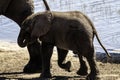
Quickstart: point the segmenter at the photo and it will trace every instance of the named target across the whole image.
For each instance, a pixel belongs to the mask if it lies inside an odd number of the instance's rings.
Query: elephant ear
[[[47,11],[47,12],[44,13],[37,16],[35,21],[34,24],[33,29],[31,35],[32,38],[36,38],[37,36],[37,38],[42,36],[46,34],[48,34],[46,33],[50,30],[51,26],[52,18],[52,13]]]

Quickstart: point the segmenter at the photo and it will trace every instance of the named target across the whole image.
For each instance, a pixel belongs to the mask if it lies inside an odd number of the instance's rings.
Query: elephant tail
[[[111,58],[111,55],[110,54],[101,42],[96,29],[95,28],[92,22],[91,23],[91,27],[92,25],[94,35],[96,35],[96,37],[99,43],[103,49],[106,53],[109,58]]]
[[[96,37],[99,43],[103,49],[106,53],[109,58],[111,58],[111,56],[106,49],[101,42],[97,32],[95,28],[93,23],[91,21],[87,16],[83,14],[83,15],[88,21],[92,27],[93,30],[93,34],[97,36]]]
[[[95,34],[98,41],[101,46],[106,53],[109,58],[111,58],[111,56],[107,50],[101,42],[97,32],[92,22],[90,23],[93,25],[91,25],[93,29],[93,33]]]
[[[106,49],[101,42],[99,36],[98,38],[98,34],[96,30],[95,33],[97,39],[99,43],[106,53],[109,58],[111,58],[111,56]]]
[[[44,3],[47,11],[51,11],[50,10],[49,6],[46,0],[43,0]]]

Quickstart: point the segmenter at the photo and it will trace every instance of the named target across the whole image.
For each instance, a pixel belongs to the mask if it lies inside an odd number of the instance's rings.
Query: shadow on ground
[[[53,76],[53,78],[46,79],[42,79],[38,77],[40,76],[35,77],[35,75],[33,78],[30,76],[35,74],[26,74],[22,72],[12,72],[10,73],[0,73],[0,80],[85,80],[85,76]],[[27,75],[30,77],[24,77],[26,76],[23,77],[22,75]]]

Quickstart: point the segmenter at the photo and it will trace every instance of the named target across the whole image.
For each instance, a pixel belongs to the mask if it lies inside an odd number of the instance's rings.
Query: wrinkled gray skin
[[[3,15],[13,20],[14,21],[21,27],[21,24],[24,19],[28,16],[32,14],[34,11],[34,9],[33,0],[0,0],[0,15]],[[26,73],[30,73],[39,72],[41,71],[40,67],[41,69],[41,63],[42,65],[41,60],[41,55],[38,53],[40,53],[40,49],[41,49],[40,45],[37,41],[31,44],[27,45],[27,48],[29,53],[30,59],[27,65],[25,66],[23,71]],[[25,44],[22,44],[23,47]]]
[[[19,35],[18,40],[18,44],[19,44],[19,40],[24,34],[25,38],[22,42],[25,41],[27,42],[26,45],[30,44],[37,40],[39,38],[42,42],[42,55],[41,53],[42,61],[42,69],[41,78],[47,78],[51,77],[50,68],[50,61],[53,51],[53,47],[56,46],[60,49],[64,49],[65,51],[70,50],[71,50],[78,55],[80,63],[81,64],[79,69],[77,72],[77,74],[82,75],[87,75],[87,70],[88,68],[84,60],[83,61],[83,56],[86,58],[89,64],[90,68],[91,71],[87,77],[88,80],[95,80],[99,71],[97,67],[94,55],[94,50],[93,39],[95,34],[96,36],[98,41],[103,48],[107,54],[109,56],[110,56],[109,54],[101,43],[98,36],[96,31],[92,23],[85,15],[80,12],[75,11],[67,12],[51,12],[47,11],[45,12],[37,13],[30,16],[26,19],[24,21],[22,25],[22,28]],[[26,47],[24,46],[18,45],[22,47]],[[61,55],[63,55],[62,53]]]
[[[34,9],[33,0],[0,0],[0,15],[3,15],[13,20],[14,21],[21,27],[21,25],[22,21],[28,16],[31,15],[34,11]],[[34,42],[36,43],[28,45],[27,46],[29,53],[30,57],[30,61],[28,63],[24,68],[24,72],[26,73],[27,72],[34,72],[38,71],[37,65],[38,66],[40,67],[42,65],[38,65],[41,63],[39,58],[41,58],[37,56],[39,56],[39,51],[40,53],[39,47],[40,47],[38,42]],[[39,49],[34,48],[35,46]],[[33,69],[32,71],[30,70]]]

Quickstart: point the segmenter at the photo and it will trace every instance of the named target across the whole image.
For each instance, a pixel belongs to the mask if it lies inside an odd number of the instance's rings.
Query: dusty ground
[[[27,51],[26,48],[22,49],[23,48],[18,47],[18,45],[14,43],[11,43],[0,41],[0,80],[34,80],[32,79],[36,80],[40,80],[39,79],[40,74],[39,73],[35,74],[26,74],[22,73],[22,71],[24,67],[28,61],[29,60],[29,56]],[[71,52],[68,56],[67,59],[72,61],[72,72],[67,72],[59,68],[57,64],[57,57],[56,52],[55,50],[52,57],[52,61],[51,61],[53,66],[51,70],[53,76],[54,76],[53,80],[85,80],[85,76],[78,76],[76,73],[76,72],[78,69],[79,65],[78,58],[72,56],[74,55]],[[120,80],[120,62],[119,64],[111,63],[105,63],[97,62],[100,72],[100,76],[98,76],[102,79],[100,80]]]

